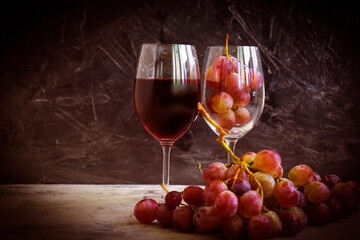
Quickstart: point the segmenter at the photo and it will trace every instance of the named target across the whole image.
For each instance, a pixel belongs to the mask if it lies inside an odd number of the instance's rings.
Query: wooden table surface
[[[144,197],[153,198],[158,201],[164,192],[159,185],[39,185],[0,185],[0,240],[31,239],[117,239],[157,239],[223,239],[221,234],[204,235],[195,233],[187,234],[178,232],[173,229],[163,229],[156,223],[145,225],[138,223],[132,214],[135,204]],[[322,227],[315,227],[309,226],[295,237],[289,238],[278,238],[283,240],[290,239],[360,239],[360,215],[359,211],[355,214],[350,215],[336,223],[330,223]],[[170,186],[170,190],[182,190],[184,186]]]

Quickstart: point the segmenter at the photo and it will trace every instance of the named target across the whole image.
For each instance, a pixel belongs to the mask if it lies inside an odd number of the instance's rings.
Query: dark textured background
[[[195,44],[201,64],[207,46],[224,44],[226,34],[230,33],[230,44],[257,45],[261,49],[266,85],[266,105],[262,116],[256,127],[238,142],[236,153],[240,155],[247,151],[258,151],[267,147],[280,152],[285,173],[293,166],[302,163],[308,164],[322,176],[326,173],[337,173],[345,180],[353,179],[360,182],[360,109],[359,104],[360,96],[360,37],[359,5],[352,1],[225,1],[218,0],[193,1],[101,1],[16,1],[2,7],[1,14],[0,156],[0,183],[159,183],[161,179],[161,148],[157,141],[144,130],[134,114],[132,99],[132,89],[140,43],[160,41]],[[175,143],[172,151],[171,184],[202,184],[201,176],[197,168],[200,161],[204,166],[214,161],[225,161],[226,153],[215,140],[215,136],[200,116],[189,132]]]

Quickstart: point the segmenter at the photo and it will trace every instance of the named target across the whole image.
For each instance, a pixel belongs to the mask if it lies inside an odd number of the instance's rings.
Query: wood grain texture
[[[178,232],[173,229],[163,229],[155,222],[149,225],[140,224],[132,214],[135,204],[143,198],[153,198],[158,201],[164,192],[159,185],[59,185],[55,184],[49,185],[37,184],[39,185],[0,185],[0,239],[4,240],[53,239],[125,239],[129,240],[134,239],[140,240],[190,239],[199,240],[204,239],[224,239],[221,234],[204,235],[195,233],[186,234]],[[339,240],[343,239],[352,240],[359,239],[360,235],[359,225],[360,221],[360,213],[358,212],[335,223],[329,223],[322,227],[313,227],[309,226],[295,237],[287,238],[281,237],[282,240],[325,239]],[[181,190],[186,186],[171,186],[170,190]]]

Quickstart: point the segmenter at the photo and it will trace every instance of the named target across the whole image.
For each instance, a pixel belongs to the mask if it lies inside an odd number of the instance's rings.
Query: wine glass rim
[[[258,48],[258,46],[252,45],[228,45],[228,47],[251,47]],[[214,45],[212,46],[208,46],[208,48],[221,48],[219,47],[225,48],[225,45]]]
[[[143,46],[147,45],[152,46],[175,46],[173,45],[182,46],[189,46],[193,47],[195,46],[190,44],[174,43],[144,43],[140,45]]]

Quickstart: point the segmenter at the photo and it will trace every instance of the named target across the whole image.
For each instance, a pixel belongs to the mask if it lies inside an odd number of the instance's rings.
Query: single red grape
[[[287,181],[282,181],[278,183],[275,185],[274,194],[275,197],[280,206],[284,208],[289,208],[294,207],[298,204],[299,198],[298,191],[295,186],[290,180],[285,180]]]
[[[217,211],[222,217],[230,217],[234,216],[237,212],[238,206],[238,197],[232,192],[228,190],[224,190],[226,191],[223,191],[219,194],[217,196],[214,204]]]
[[[264,212],[263,215],[268,218],[272,226],[272,232],[270,236],[270,238],[275,238],[279,236],[282,231],[282,223],[280,219],[280,218],[276,212],[272,211],[267,211],[269,212]]]
[[[262,215],[256,215],[252,217],[251,217],[249,222],[247,226],[247,232],[251,239],[261,240],[265,240],[269,238],[271,236],[272,230],[272,225],[268,218],[266,216]]]
[[[205,184],[206,185],[207,185],[214,180],[218,180],[225,181],[227,177],[227,172],[228,170],[224,163],[218,162],[214,162],[206,166],[206,167],[203,172],[203,177]]]
[[[156,212],[156,219],[161,226],[167,228],[171,228],[172,226],[172,221],[173,209],[166,205],[167,204],[164,204],[160,205]]]
[[[156,218],[156,213],[158,209],[158,205],[156,201],[152,199],[143,199],[136,204],[134,210],[134,214],[138,221],[144,224],[148,224],[153,222]]]
[[[239,178],[241,179],[237,179],[234,184],[233,187],[232,191],[238,196],[240,196],[251,189],[250,182],[245,179]]]
[[[172,191],[168,193],[167,193],[165,197],[165,201],[168,206],[172,208],[176,208],[181,203],[182,199],[182,197],[180,193],[176,191]]]
[[[298,165],[294,167],[289,171],[288,177],[295,185],[297,187],[303,186],[311,182],[313,178],[313,171],[309,166],[305,165]]]
[[[330,221],[331,217],[331,215],[329,207],[323,203],[310,203],[306,209],[306,213],[308,218],[309,223],[312,225],[324,225]]]
[[[238,239],[243,235],[244,229],[244,221],[242,217],[240,215],[236,214],[232,217],[228,218],[224,218],[221,223],[221,229],[223,234],[229,239]]]
[[[249,111],[245,108],[243,107],[242,107],[238,108],[238,109],[234,111],[235,118],[236,120],[236,124],[243,125],[250,121],[251,116]]]
[[[317,203],[323,202],[327,200],[330,194],[330,190],[329,189],[323,182],[313,181],[308,184],[305,185],[304,189],[304,193],[307,198],[310,202]]]
[[[181,206],[183,207],[178,207],[174,210],[172,218],[172,223],[174,228],[181,232],[188,232],[192,230],[194,226],[193,225],[193,217],[194,213],[189,207]]]
[[[203,233],[208,233],[212,232],[220,226],[221,221],[221,217],[217,212],[214,206],[206,206],[199,208],[199,210],[194,214],[193,218],[193,222],[198,232]]]
[[[228,93],[222,92],[217,92],[211,99],[211,106],[214,111],[218,113],[224,113],[229,111],[233,105],[233,101],[232,97]]]
[[[189,186],[185,188],[183,192],[183,198],[186,203],[190,205],[199,206],[205,205],[204,204],[203,195],[203,191],[204,191],[201,187],[197,186]]]
[[[246,192],[240,197],[239,196],[238,205],[238,211],[240,215],[246,218],[249,218],[259,213],[261,209],[262,201],[261,202],[261,197],[257,192],[253,190],[250,190]]]
[[[235,123],[237,123],[236,117],[236,113],[231,110],[228,111],[223,113],[220,113],[216,114],[215,118],[215,122],[222,128],[227,131],[230,131],[235,125]]]
[[[349,184],[345,183],[338,183],[334,185],[331,190],[332,191],[332,195],[335,199],[339,201],[343,204],[347,204],[348,202],[352,200],[356,197],[355,193],[353,189]]]
[[[254,162],[253,167],[258,170],[264,172],[268,173],[269,172],[273,172],[281,163],[281,158],[279,154],[275,151],[267,149],[268,150],[263,150],[257,153],[254,159]]]
[[[327,176],[326,174],[323,180],[323,182],[327,185],[329,189],[333,189],[331,188],[338,183],[341,183],[341,180],[339,176],[334,174],[328,174]]]

